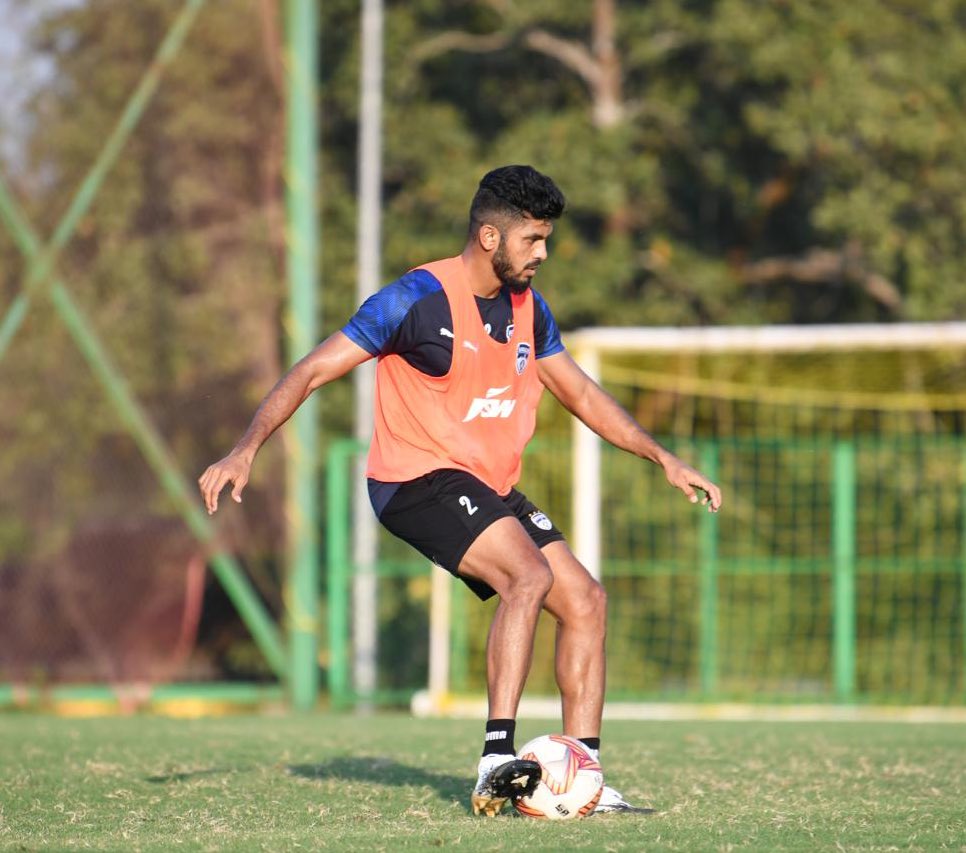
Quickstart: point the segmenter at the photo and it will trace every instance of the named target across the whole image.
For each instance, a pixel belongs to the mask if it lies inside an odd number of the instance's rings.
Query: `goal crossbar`
[[[599,353],[620,352],[767,352],[846,351],[860,349],[916,349],[966,345],[966,322],[935,323],[857,324],[798,326],[789,325],[710,327],[617,327],[580,329],[566,336],[568,346],[575,352],[595,351]]]
[[[601,356],[619,353],[678,353],[691,355],[713,353],[766,353],[853,352],[879,349],[908,350],[966,347],[966,322],[926,323],[735,326],[698,327],[606,327],[581,329],[566,335],[567,345],[581,368],[596,382],[602,379]],[[572,474],[574,487],[571,499],[573,523],[572,542],[575,554],[596,579],[601,577],[600,528],[600,485],[601,451],[600,438],[576,419],[573,426]]]

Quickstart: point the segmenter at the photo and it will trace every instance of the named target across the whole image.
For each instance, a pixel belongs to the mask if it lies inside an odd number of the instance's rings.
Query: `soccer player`
[[[544,387],[587,426],[613,445],[662,467],[668,483],[715,512],[721,506],[720,488],[655,441],[620,405],[583,372],[567,352],[547,302],[530,286],[548,255],[548,241],[566,200],[552,180],[529,166],[505,166],[483,176],[470,208],[468,237],[461,254],[415,268],[367,299],[345,326],[316,347],[289,370],[262,401],[244,435],[230,453],[205,471],[198,481],[208,513],[216,512],[221,489],[231,482],[233,499],[239,502],[258,448],[315,390],[369,359],[378,358],[374,429],[367,469],[369,495],[381,524],[469,586],[482,599],[499,595],[487,642],[488,719],[472,802],[475,814],[496,815],[510,794],[526,785],[534,766],[514,759],[515,716],[529,668],[539,611],[545,608],[557,622],[555,672],[562,701],[563,733],[576,737],[598,756],[605,680],[606,595],[603,588],[578,561],[549,517],[514,487],[520,475],[522,453],[534,431],[537,406]],[[631,809],[614,789],[606,785],[596,812]]]

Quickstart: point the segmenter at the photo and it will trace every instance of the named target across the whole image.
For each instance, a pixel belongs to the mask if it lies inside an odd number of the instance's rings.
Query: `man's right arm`
[[[285,422],[314,390],[342,376],[373,356],[340,331],[332,335],[316,347],[298,362],[283,376],[262,401],[245,433],[229,454],[206,469],[199,479],[199,487],[209,515],[217,511],[219,494],[226,484],[232,483],[232,499],[241,502],[241,493],[248,481],[251,467],[258,450],[274,431]]]

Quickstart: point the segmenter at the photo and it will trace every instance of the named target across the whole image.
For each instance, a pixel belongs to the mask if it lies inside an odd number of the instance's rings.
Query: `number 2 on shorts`
[[[469,497],[464,495],[459,497],[459,504],[465,507],[469,515],[471,516],[478,510],[478,506],[474,506],[471,501]]]

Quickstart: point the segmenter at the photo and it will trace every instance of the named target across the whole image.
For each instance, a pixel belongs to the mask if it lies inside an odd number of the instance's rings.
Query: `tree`
[[[242,17],[226,4],[210,4],[199,18],[179,60],[170,67],[145,116],[58,265],[72,293],[189,475],[234,441],[261,395],[281,371],[278,319],[283,292],[280,270],[282,102],[254,3]],[[5,553],[56,553],[83,524],[171,514],[159,487],[47,302],[40,297],[0,367],[0,434],[7,437],[1,514],[22,520],[0,547]],[[154,53],[177,8],[162,0],[133,4],[107,0],[64,8],[45,20],[36,35],[36,49],[48,55],[58,70],[53,86],[39,93],[32,104],[35,131],[27,148],[24,169],[16,181],[41,234],[49,233]],[[280,529],[281,465],[267,464],[252,494],[249,536],[252,554],[276,552]],[[18,275],[3,277],[4,309],[20,284]],[[0,243],[6,271],[14,247]],[[278,590],[262,585],[270,599]]]
[[[761,4],[744,0],[688,3],[561,4],[482,0],[449,12],[438,3],[418,3],[418,13],[433,34],[419,42],[411,25],[396,64],[420,66],[418,73],[393,73],[395,103],[407,114],[428,96],[454,144],[465,150],[456,129],[470,129],[480,161],[529,159],[553,174],[564,175],[574,226],[559,230],[558,253],[567,259],[567,270],[555,276],[555,301],[566,325],[600,322],[788,322],[955,318],[962,309],[961,214],[953,197],[962,166],[957,148],[946,143],[963,132],[955,95],[963,80],[961,4],[936,2],[921,10],[902,3]],[[944,283],[938,297],[937,270]]]

